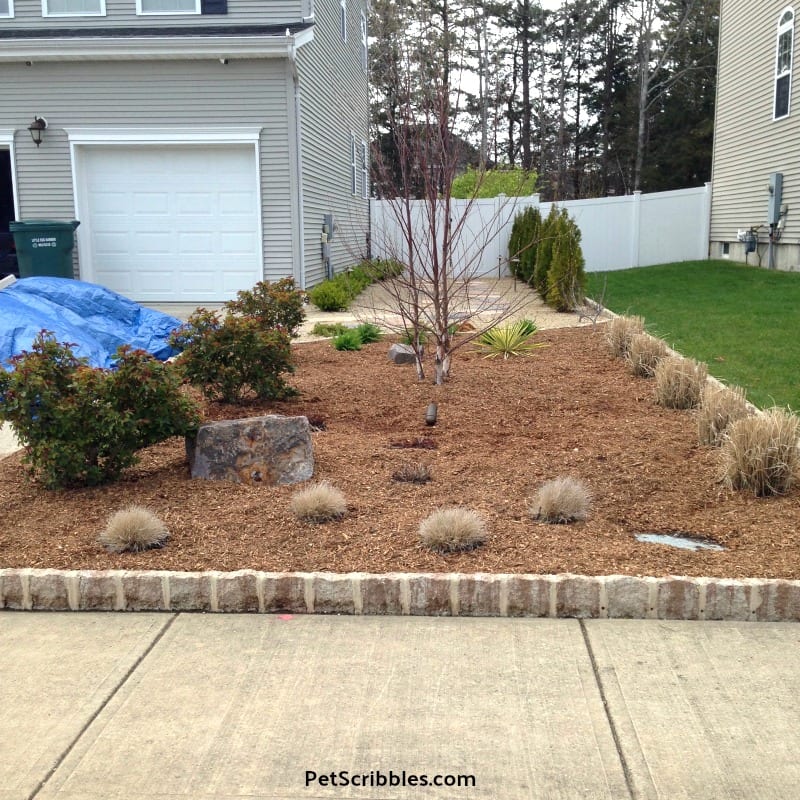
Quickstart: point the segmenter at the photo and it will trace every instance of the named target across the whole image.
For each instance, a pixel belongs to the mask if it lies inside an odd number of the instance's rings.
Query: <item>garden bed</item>
[[[607,354],[601,327],[545,331],[537,339],[550,345],[528,358],[489,361],[466,349],[454,359],[452,380],[443,388],[417,382],[412,368],[393,365],[386,359],[387,342],[369,345],[359,352],[336,352],[327,341],[296,345],[297,370],[291,381],[301,394],[290,402],[241,407],[206,405],[208,419],[269,413],[304,414],[322,428],[313,434],[317,479],[326,479],[344,492],[350,509],[343,520],[316,526],[294,519],[288,504],[295,487],[244,486],[190,479],[182,440],[175,439],[142,451],[140,465],[128,470],[120,482],[102,487],[62,492],[44,491],[26,479],[18,453],[0,461],[0,567],[79,569],[326,571],[339,572],[500,572],[505,573],[800,578],[800,490],[780,498],[760,499],[723,489],[718,482],[717,451],[698,445],[692,413],[661,409],[653,403],[651,382],[628,375],[624,363]],[[457,504],[468,506],[485,517],[490,531],[485,545],[471,552],[445,556],[425,550],[418,541],[418,524],[434,508]],[[109,514],[133,502],[147,507],[164,520],[172,535],[166,548],[135,554],[109,555],[96,540]],[[588,521],[564,526],[538,523],[529,518],[525,502],[545,480],[566,475],[582,479],[595,497]],[[694,552],[636,541],[635,533],[687,533],[719,542],[726,550]],[[394,482],[392,474],[404,465],[419,462],[430,465],[433,481],[420,485]],[[425,410],[430,402],[438,402],[438,425],[425,427]],[[421,437],[433,439],[436,448],[395,447]]]

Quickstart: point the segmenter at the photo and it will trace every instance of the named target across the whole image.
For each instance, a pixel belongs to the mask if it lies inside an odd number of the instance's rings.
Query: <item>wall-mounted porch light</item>
[[[35,116],[33,122],[27,127],[30,133],[33,141],[38,148],[42,141],[43,132],[47,127],[47,123],[46,119]]]

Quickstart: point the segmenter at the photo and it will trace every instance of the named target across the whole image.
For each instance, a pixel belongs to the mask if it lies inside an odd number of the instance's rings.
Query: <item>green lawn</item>
[[[681,353],[707,363],[712,374],[726,382],[744,387],[750,400],[760,407],[777,405],[800,409],[800,274],[772,271],[725,261],[696,261],[601,273],[591,273],[588,277],[588,294],[599,299],[605,283],[605,305],[616,313],[643,316],[649,331],[660,336]]]

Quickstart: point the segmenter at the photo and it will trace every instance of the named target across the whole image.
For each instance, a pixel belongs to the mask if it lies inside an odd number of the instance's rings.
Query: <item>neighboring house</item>
[[[328,266],[336,272],[356,262],[365,253],[368,222],[367,0],[0,0],[0,232],[8,229],[9,218],[78,220],[75,276],[107,286],[139,301],[215,302],[229,298],[260,280],[293,276],[301,287],[320,282]],[[337,229],[323,261],[322,236],[327,214],[333,214]],[[37,117],[47,121],[38,147],[29,128]]]
[[[786,0],[721,0],[719,61],[712,182],[713,188],[710,255],[785,269],[800,269],[800,89],[795,34],[800,4],[787,5]]]

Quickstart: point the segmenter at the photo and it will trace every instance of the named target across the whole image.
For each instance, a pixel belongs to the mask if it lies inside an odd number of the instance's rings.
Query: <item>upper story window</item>
[[[791,76],[793,56],[793,42],[794,20],[793,10],[789,8],[783,12],[778,22],[775,73],[774,106],[774,118],[778,119],[787,116],[790,111],[791,85]]]
[[[366,71],[368,67],[368,38],[367,19],[366,15],[362,10],[361,15],[361,54],[362,68]]]
[[[343,41],[347,42],[347,4],[346,0],[340,0],[340,30],[341,36]]]
[[[5,17],[13,17],[14,15],[13,0],[0,0],[0,18]]]
[[[104,16],[106,13],[105,0],[43,0],[43,16]]]
[[[137,0],[137,14],[141,15],[154,14],[199,14],[201,10],[200,5],[200,0]]]

